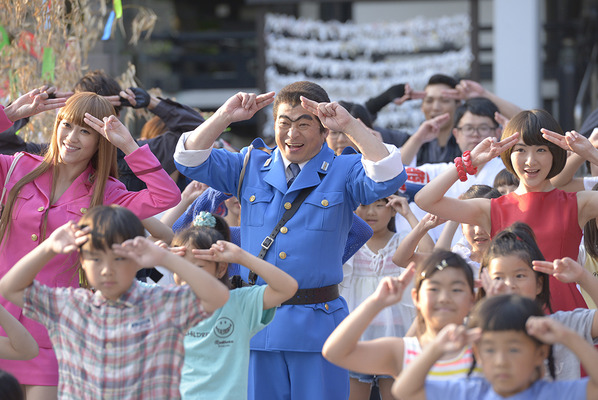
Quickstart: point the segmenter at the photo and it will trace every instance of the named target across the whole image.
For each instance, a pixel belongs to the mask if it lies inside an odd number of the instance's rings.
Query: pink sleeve
[[[0,106],[0,132],[4,131],[13,125],[13,121],[9,120],[4,111],[4,106]]]
[[[117,204],[128,208],[132,211],[141,219],[148,218],[177,205],[181,198],[180,190],[176,184],[162,167],[160,163],[146,144],[127,156],[125,156],[125,160],[137,177],[146,183],[147,189],[136,192],[128,191],[122,183],[114,179],[109,180],[106,187],[104,204]]]

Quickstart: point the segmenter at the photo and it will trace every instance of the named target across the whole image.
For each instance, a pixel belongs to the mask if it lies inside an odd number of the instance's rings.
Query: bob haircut
[[[326,102],[330,102],[330,99],[326,91],[320,86],[315,83],[308,81],[298,81],[283,87],[276,97],[273,104],[273,116],[275,121],[277,120],[279,104],[289,104],[292,108],[302,104],[300,98],[301,96],[319,103]],[[320,131],[324,132],[326,129],[319,120],[320,124]]]
[[[469,328],[480,328],[482,333],[487,332],[515,331],[524,333],[538,345],[544,345],[544,343],[532,336],[528,335],[526,325],[528,318],[534,316],[541,317],[545,315],[540,305],[531,299],[514,294],[507,294],[503,295],[498,295],[478,302],[471,313],[467,324]],[[550,375],[555,379],[555,368],[552,356],[552,350],[550,345],[548,360]]]
[[[55,121],[51,142],[40,165],[17,182],[8,194],[5,207],[0,225],[0,242],[9,229],[9,222],[12,218],[12,213],[18,194],[24,186],[48,171],[51,167],[60,163],[59,143],[57,132],[60,122],[65,119],[74,124],[86,127],[92,132],[97,132],[83,122],[85,113],[89,113],[100,120],[111,115],[115,115],[114,107],[102,96],[89,92],[81,92],[73,95],[66,101],[66,105],[59,111]],[[105,187],[109,176],[118,178],[117,148],[98,132],[99,138],[97,150],[90,161],[95,173],[89,178],[95,182],[89,208],[103,204]],[[43,238],[45,238],[45,227],[42,231]],[[53,186],[57,179],[53,179]]]
[[[211,214],[215,219],[216,223],[214,227],[204,226],[196,226],[191,223],[191,225],[184,229],[177,232],[171,242],[171,245],[175,247],[189,245],[196,249],[210,249],[213,244],[220,240],[230,241],[230,229],[226,221],[220,216],[215,214]],[[227,271],[219,280],[230,289],[230,280],[228,274],[228,266]]]
[[[519,186],[519,180],[514,174],[510,172],[504,167],[495,177],[493,184],[493,188],[497,188],[501,186]]]
[[[87,213],[83,215],[79,221],[79,228],[91,227],[90,239],[89,242],[93,249],[104,251],[111,249],[113,244],[119,244],[127,240],[140,236],[145,236],[145,230],[141,221],[133,212],[126,208],[117,205],[97,206],[90,209]]]
[[[536,300],[541,307],[545,307],[552,312],[550,300],[549,278],[547,274],[533,270],[532,261],[537,260],[545,261],[545,259],[536,242],[533,231],[528,224],[521,222],[515,222],[511,226],[500,232],[493,238],[481,262],[480,272],[484,269],[488,268],[491,260],[499,257],[512,255],[518,257],[529,266],[535,274],[537,279],[541,280],[542,286],[541,292],[536,296]],[[485,297],[485,291],[481,287],[478,291],[478,298]]]
[[[527,145],[546,145],[553,156],[552,167],[548,174],[546,179],[549,179],[559,174],[565,166],[567,156],[567,152],[563,149],[549,141],[543,138],[540,129],[545,128],[563,135],[563,131],[558,123],[548,112],[538,109],[522,111],[512,118],[503,130],[501,141],[519,132],[523,141]],[[508,171],[515,175],[518,178],[512,166],[511,157],[513,146],[499,155]]]
[[[145,230],[141,221],[133,212],[126,208],[116,205],[105,206],[101,205],[89,209],[88,212],[81,217],[78,224],[81,229],[87,227],[91,228],[90,238],[88,242],[92,249],[102,251],[106,251],[112,248],[112,244],[119,244],[127,240],[140,236],[145,236]],[[81,287],[88,288],[90,287],[84,270],[79,267],[79,283]]]

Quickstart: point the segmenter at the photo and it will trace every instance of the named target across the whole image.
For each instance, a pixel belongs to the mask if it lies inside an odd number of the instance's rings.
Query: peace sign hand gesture
[[[84,122],[118,148],[128,155],[137,149],[139,146],[132,137],[129,131],[116,116],[112,115],[105,117],[101,120],[88,113],[85,113]]]
[[[255,113],[273,102],[275,93],[273,92],[257,95],[253,93],[238,92],[238,93],[229,98],[216,112],[226,117],[228,124],[235,122],[247,120],[253,117]]]
[[[7,117],[13,122],[46,111],[63,107],[66,103],[66,99],[73,93],[63,93],[57,92],[55,87],[42,86],[42,87],[33,90],[21,96],[8,106],[6,107],[4,111]]]
[[[402,273],[399,277],[386,277],[380,282],[375,292],[371,296],[372,299],[383,308],[395,304],[399,302],[403,296],[405,290],[413,278],[415,271],[415,263],[410,263],[406,269]]]
[[[325,103],[327,102],[319,103],[301,96],[301,105],[306,110],[317,116],[325,127],[333,131],[338,131],[348,133],[347,126],[355,120],[357,122],[346,109],[336,102]]]
[[[568,151],[573,151],[584,159],[591,160],[597,156],[598,152],[589,139],[575,131],[567,131],[564,135],[542,128],[541,130],[543,138]]]
[[[519,133],[516,133],[509,137],[497,142],[495,138],[490,137],[486,138],[475,147],[471,152],[471,159],[473,167],[477,167],[486,163],[492,159],[498,156],[503,152],[509,149],[515,145],[519,139]]]

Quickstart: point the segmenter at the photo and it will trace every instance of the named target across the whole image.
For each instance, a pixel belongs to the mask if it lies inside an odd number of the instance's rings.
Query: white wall
[[[413,1],[362,1],[353,3],[353,16],[356,23],[368,23],[380,21],[403,21],[419,17],[425,17],[436,18],[444,16],[467,12],[469,8],[467,0],[439,1]]]
[[[494,2],[494,67],[493,71],[494,81],[494,90],[496,94],[526,109],[541,107],[540,84],[542,79],[541,70],[542,61],[540,55],[540,7],[539,0],[501,0]]]

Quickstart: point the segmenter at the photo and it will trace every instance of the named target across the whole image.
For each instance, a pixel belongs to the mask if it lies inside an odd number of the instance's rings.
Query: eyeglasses
[[[489,136],[496,127],[494,127],[486,125],[482,125],[475,127],[471,125],[465,125],[461,127],[457,127],[456,129],[460,131],[465,135],[467,136],[471,136],[476,132],[482,136]]]

